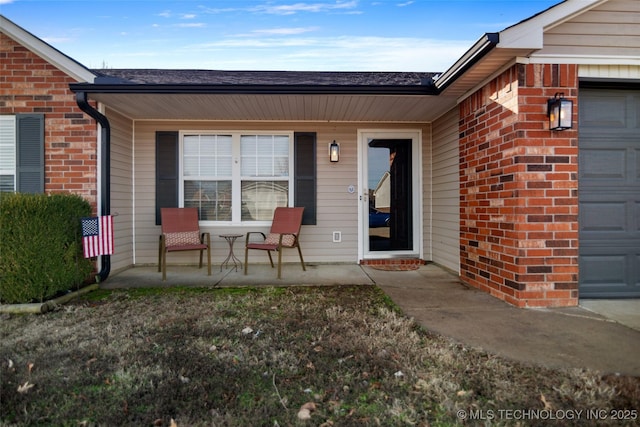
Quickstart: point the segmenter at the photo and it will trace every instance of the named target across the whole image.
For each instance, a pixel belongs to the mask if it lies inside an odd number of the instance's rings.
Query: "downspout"
[[[101,187],[100,214],[105,215],[110,215],[110,125],[107,117],[91,106],[87,100],[87,93],[83,91],[76,92],[76,101],[81,110],[85,112],[99,123],[101,127],[101,144],[100,148],[101,158],[100,172],[101,180]],[[95,278],[98,283],[105,281],[110,273],[111,266],[110,255],[101,255],[101,269]]]

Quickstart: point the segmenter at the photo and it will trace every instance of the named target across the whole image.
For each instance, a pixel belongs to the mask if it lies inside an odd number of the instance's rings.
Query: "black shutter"
[[[178,207],[179,163],[179,136],[178,132],[170,131],[160,131],[156,133],[156,226],[161,224],[160,208],[165,207]]]
[[[301,133],[296,132],[294,135],[294,193],[294,205],[297,207],[305,207],[302,224],[307,225],[315,225],[317,212],[316,203],[316,133]]]
[[[44,114],[17,114],[16,119],[17,165],[16,163],[17,175],[17,192],[26,193],[44,193]]]

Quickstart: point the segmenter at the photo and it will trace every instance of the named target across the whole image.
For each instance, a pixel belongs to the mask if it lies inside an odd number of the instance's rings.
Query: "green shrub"
[[[43,302],[61,292],[76,289],[88,278],[93,269],[93,262],[83,258],[80,218],[91,215],[91,208],[88,202],[76,195],[15,194],[1,193],[0,198],[0,303],[11,303]]]

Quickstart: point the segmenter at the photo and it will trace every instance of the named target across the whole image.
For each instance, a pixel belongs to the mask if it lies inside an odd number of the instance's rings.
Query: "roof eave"
[[[224,94],[251,95],[397,95],[437,95],[437,90],[433,85],[415,86],[405,86],[401,85],[389,86],[335,85],[233,85],[227,84],[221,85],[207,84],[107,84],[75,83],[70,85],[70,89],[74,92],[125,94]]]
[[[437,78],[434,83],[435,88],[440,92],[457,80],[461,76],[497,46],[500,41],[500,33],[485,33],[463,56],[446,71]]]

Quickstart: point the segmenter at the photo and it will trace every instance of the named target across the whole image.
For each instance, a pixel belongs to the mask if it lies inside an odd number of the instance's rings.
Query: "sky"
[[[500,31],[561,2],[557,0],[214,0],[115,0],[0,0],[0,14],[89,68],[138,68],[295,71],[391,71],[444,72],[485,33]]]

